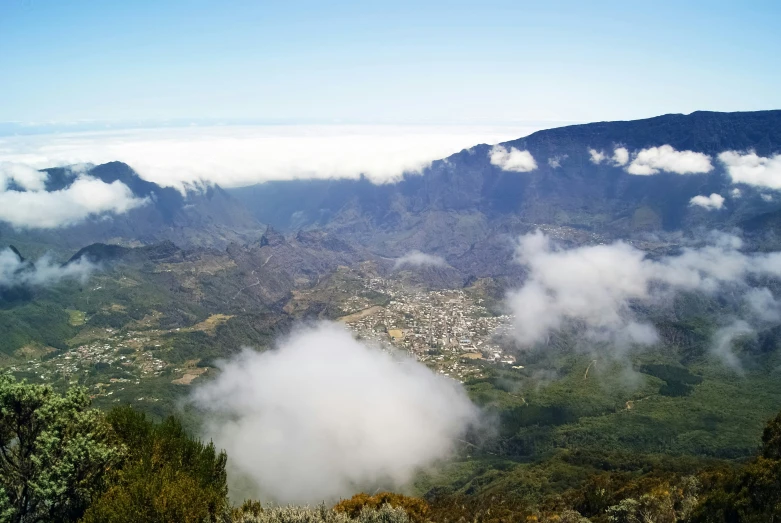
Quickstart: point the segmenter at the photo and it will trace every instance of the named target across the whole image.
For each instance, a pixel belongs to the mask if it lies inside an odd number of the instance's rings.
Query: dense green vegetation
[[[0,521],[17,522],[65,522],[70,521],[103,522],[172,521],[193,522],[227,520],[229,516],[225,468],[226,455],[188,436],[178,421],[170,417],[159,425],[148,421],[142,413],[123,407],[104,413],[91,407],[85,388],[70,388],[65,395],[58,394],[49,386],[23,383],[5,375],[0,379]]]
[[[83,389],[76,387],[61,395],[46,386],[18,382],[5,374],[0,381],[0,521],[17,522],[216,522],[271,523],[320,522],[337,523],[512,522],[516,521],[633,523],[638,522],[768,522],[781,517],[781,412],[765,426],[758,455],[745,463],[688,459],[587,450],[560,453],[521,472],[482,491],[432,488],[423,499],[391,493],[359,494],[330,508],[266,507],[252,500],[232,509],[228,498],[225,453],[190,437],[177,420],[170,418],[159,424],[149,422],[143,414],[123,406],[105,414],[91,408]],[[497,462],[490,466],[483,462],[483,476],[510,468]]]
[[[190,437],[174,417],[156,424],[128,406],[116,408],[105,414],[90,407],[84,389],[76,387],[61,396],[50,387],[19,382],[5,374],[0,381],[0,521],[169,522],[353,522],[505,522],[518,521],[631,523],[636,522],[767,522],[781,515],[781,413],[765,425],[757,456],[744,463],[723,460],[590,449],[557,452],[546,459],[521,465],[506,459],[474,460],[466,481],[456,472],[449,487],[429,487],[423,500],[386,492],[374,495],[359,494],[330,508],[265,507],[251,500],[232,510],[228,496],[225,453]],[[542,409],[529,414],[551,424],[562,421]],[[529,418],[512,413],[518,427],[528,427]]]
[[[760,455],[744,463],[711,460],[675,459],[665,455],[643,456],[606,451],[601,452],[583,451],[563,453],[529,468],[523,476],[517,475],[515,483],[507,481],[480,493],[456,493],[441,489],[431,490],[427,496],[433,521],[505,522],[518,521],[552,521],[623,523],[649,522],[653,523],[680,522],[774,522],[781,514],[781,452],[778,445],[781,440],[781,413],[765,427]]]
[[[217,452],[212,444],[204,444],[189,437],[176,419],[170,418],[157,425],[146,420],[144,415],[126,407],[120,407],[108,413],[107,420],[118,439],[128,449],[122,464],[110,473],[107,479],[107,487],[93,502],[87,510],[83,520],[88,523],[145,521],[152,522],[180,521],[185,522],[218,521],[228,519],[229,506],[227,500],[226,456],[224,452]]]
[[[76,330],[70,323],[70,316],[62,307],[55,303],[44,301],[37,301],[20,305],[10,310],[0,308],[0,354],[11,355],[20,348],[33,344],[52,347],[56,349],[64,349],[67,345],[66,341],[76,334]]]
[[[64,391],[75,382],[86,387],[98,407],[108,410],[118,405],[134,405],[150,415],[152,419],[161,420],[176,410],[176,405],[190,388],[172,383],[184,371],[172,372],[196,364],[205,368],[245,346],[266,347],[286,324],[284,316],[257,307],[249,308],[242,301],[233,306],[228,321],[216,323],[208,332],[192,329],[216,312],[224,312],[226,303],[215,303],[216,297],[235,293],[234,284],[229,281],[234,275],[201,275],[196,291],[181,282],[189,277],[184,268],[167,269],[165,264],[133,259],[125,263],[105,264],[84,283],[67,279],[44,287],[4,289],[0,293],[0,366],[13,369],[14,376],[34,382],[51,384],[55,390]],[[65,353],[79,346],[111,345],[110,363],[103,361],[87,364],[76,372],[60,372]],[[135,358],[136,355],[165,362],[166,367],[157,373],[140,373],[138,367],[122,365],[118,357]],[[118,348],[117,336],[137,336],[147,340],[131,347]],[[127,384],[113,385],[109,391],[104,386],[113,380],[128,380]]]
[[[542,360],[528,364],[525,369],[497,368],[487,364],[484,370],[487,377],[465,383],[473,400],[501,420],[495,452],[519,458],[532,458],[557,449],[572,448],[610,449],[632,452],[682,454],[730,458],[751,455],[759,444],[757,437],[764,421],[781,406],[777,354],[766,356],[762,365],[742,375],[724,368],[719,362],[703,360],[684,369],[672,363],[642,363],[652,355],[639,356],[635,368],[627,367],[627,361],[601,359],[594,365],[591,356],[562,354],[549,354]],[[686,394],[669,394],[665,387],[671,383],[688,386]],[[653,358],[660,360],[664,355],[654,354]],[[584,378],[585,370],[591,365],[588,376]]]
[[[708,349],[718,316],[727,306],[702,296],[684,295],[672,306],[674,314],[651,317],[663,340],[652,352],[614,353],[600,346],[591,353],[581,352],[576,333],[558,332],[544,349],[521,354],[523,368],[480,362],[483,377],[464,383],[468,393],[485,414],[487,424],[469,434],[455,459],[417,477],[409,488],[416,496],[402,516],[383,506],[400,507],[390,498],[354,498],[350,510],[286,508],[269,510],[253,504],[231,511],[227,495],[224,453],[187,435],[198,423],[190,411],[177,408],[190,387],[173,383],[186,369],[211,369],[200,380],[210,379],[215,361],[246,345],[264,348],[289,327],[292,317],[310,314],[328,318],[341,316],[340,300],[358,288],[343,274],[325,282],[295,297],[291,311],[254,310],[239,298],[236,303],[219,302],[217,296],[238,296],[229,272],[201,277],[197,293],[181,273],[175,277],[165,268],[148,263],[123,265],[94,275],[87,286],[65,281],[53,286],[11,296],[0,305],[0,352],[4,366],[15,366],[15,375],[47,386],[15,384],[17,393],[33,386],[45,404],[60,405],[57,393],[67,392],[69,414],[61,418],[58,438],[65,450],[73,434],[84,434],[72,444],[96,449],[82,464],[86,473],[75,488],[64,475],[24,494],[46,496],[55,490],[63,496],[24,510],[47,511],[42,521],[194,521],[234,519],[240,521],[370,521],[384,510],[384,521],[524,521],[636,521],[639,513],[656,513],[654,521],[767,521],[776,499],[779,455],[774,453],[779,421],[762,443],[762,426],[781,406],[779,329],[762,331],[755,338],[738,340],[737,351],[744,368],[739,373],[709,358]],[[136,354],[166,362],[164,370],[146,374],[118,362],[98,362],[71,375],[55,373],[44,376],[32,362],[45,362],[81,345],[109,343],[110,336],[138,333],[147,340],[115,351],[116,356]],[[5,475],[6,517],[20,512],[20,494],[14,493],[20,477]],[[47,471],[68,466],[68,454],[49,458]],[[227,318],[199,329],[217,312]],[[105,385],[112,380],[124,380],[107,394]],[[388,297],[379,294],[366,297],[379,304]],[[27,469],[33,484],[41,470]],[[88,408],[89,398],[103,413]],[[75,383],[88,389],[69,389]],[[177,410],[178,421],[168,417]]]

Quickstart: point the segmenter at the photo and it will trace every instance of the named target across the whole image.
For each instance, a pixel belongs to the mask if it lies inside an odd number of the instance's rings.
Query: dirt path
[[[245,287],[241,289],[233,296],[232,300],[234,300],[245,290],[250,288],[261,284],[261,282],[259,278],[258,278],[256,282]]]
[[[588,378],[588,374],[591,367],[596,364],[597,360],[595,359],[596,360],[592,360],[586,369],[585,373],[583,378],[584,380]]]

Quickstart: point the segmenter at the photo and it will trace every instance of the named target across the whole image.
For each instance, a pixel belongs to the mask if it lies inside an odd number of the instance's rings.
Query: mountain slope
[[[126,185],[135,197],[148,200],[146,204],[132,209],[123,214],[110,214],[93,217],[73,226],[50,230],[43,229],[19,231],[7,224],[0,223],[0,235],[5,243],[19,240],[26,243],[39,243],[65,250],[78,248],[94,242],[122,243],[131,245],[156,243],[167,239],[185,247],[200,246],[224,248],[230,242],[256,240],[264,229],[252,215],[245,210],[241,204],[218,186],[188,190],[185,195],[170,187],[163,187],[142,179],[126,163],[112,162],[92,167],[85,174],[109,184],[118,181]],[[77,176],[68,168],[47,169],[46,191],[55,191],[67,188]]]
[[[743,196],[740,200],[730,198],[731,181],[715,156],[724,150],[755,151],[763,157],[781,151],[781,110],[744,113],[695,112],[689,115],[668,115],[628,122],[603,122],[545,130],[502,145],[530,151],[538,166],[531,172],[507,172],[490,162],[491,145],[479,145],[435,162],[420,175],[409,174],[396,184],[375,185],[367,180],[312,180],[268,183],[231,191],[259,220],[286,229],[325,227],[357,241],[384,255],[397,256],[411,248],[440,253],[452,261],[489,239],[494,248],[505,242],[504,236],[516,234],[540,224],[562,226],[614,237],[630,237],[640,233],[670,231],[700,227],[729,227],[780,208],[778,203],[765,201],[757,189],[742,186]],[[664,172],[651,176],[635,176],[608,162],[592,163],[589,149],[603,150],[610,156],[614,147],[623,146],[631,152],[662,145],[711,155],[714,168],[710,173],[682,175]],[[714,213],[688,204],[693,196],[719,193],[727,199],[725,208]]]

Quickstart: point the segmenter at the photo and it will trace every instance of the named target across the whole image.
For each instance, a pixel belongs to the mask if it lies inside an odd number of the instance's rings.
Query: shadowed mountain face
[[[333,268],[371,259],[380,262],[380,273],[392,270],[393,259],[415,250],[444,257],[448,266],[406,268],[408,282],[423,281],[435,286],[457,286],[471,278],[496,277],[515,283],[524,276],[521,267],[512,261],[517,236],[543,226],[559,241],[581,244],[684,230],[741,227],[765,248],[781,246],[775,232],[781,213],[781,198],[768,198],[767,192],[741,184],[741,198],[731,197],[732,183],[717,155],[725,150],[754,151],[762,157],[781,152],[781,110],[749,113],[696,112],[690,115],[667,115],[639,121],[594,123],[541,131],[503,145],[509,150],[529,151],[538,166],[530,172],[509,172],[490,162],[490,145],[477,145],[434,163],[421,174],[407,175],[398,183],[377,185],[367,180],[304,180],[268,183],[227,191],[215,186],[183,193],[141,179],[128,165],[117,162],[92,167],[87,174],[108,183],[121,181],[147,203],[124,214],[95,216],[76,226],[58,229],[19,231],[0,223],[2,242],[18,244],[30,252],[39,245],[71,252],[93,243],[135,246],[169,243],[185,250],[216,249],[227,252],[240,271],[244,291],[265,303],[277,303],[292,289],[316,281]],[[590,148],[611,156],[616,147],[624,147],[631,154],[646,148],[665,145],[709,155],[714,168],[709,173],[684,175],[665,172],[637,177],[611,162],[593,163]],[[48,169],[47,191],[61,190],[71,184],[76,177],[69,169]],[[689,205],[692,197],[714,193],[725,197],[724,209],[710,211]],[[88,255],[111,256],[108,247],[98,247]],[[269,223],[282,232],[268,231],[259,223]]]
[[[781,151],[781,110],[746,113],[697,112],[689,115],[667,115],[639,121],[594,123],[541,131],[503,145],[531,152],[538,166],[531,172],[507,172],[489,162],[490,145],[479,145],[434,163],[420,175],[407,175],[397,184],[375,185],[367,180],[317,180],[274,182],[229,191],[261,221],[286,229],[322,227],[338,232],[345,238],[354,239],[382,255],[397,256],[412,248],[442,254],[454,265],[478,247],[508,252],[508,238],[542,224],[564,226],[610,237],[630,237],[640,233],[670,231],[700,227],[730,227],[778,209],[779,203],[765,202],[757,189],[741,185],[742,199],[729,199],[731,182],[716,155],[726,150],[753,151],[764,157]],[[603,150],[610,157],[615,147],[625,147],[631,152],[667,144],[679,151],[689,150],[711,155],[714,168],[710,173],[681,175],[663,172],[650,176],[635,176],[609,162],[593,163],[588,149]],[[728,199],[723,210],[711,211],[688,205],[691,197],[718,193]]]
[[[232,242],[256,240],[262,234],[263,228],[252,215],[247,212],[242,205],[217,185],[183,193],[171,187],[163,187],[142,179],[126,163],[112,162],[91,168],[86,174],[110,184],[116,181],[123,183],[130,189],[135,197],[147,199],[147,203],[122,214],[108,214],[90,218],[79,224],[61,229],[16,231],[7,224],[0,223],[0,236],[6,241],[22,240],[26,242],[40,243],[64,249],[72,249],[96,242],[135,244],[150,244],[168,240],[185,247],[202,246],[223,248]],[[56,191],[67,187],[75,180],[75,174],[66,168],[45,169],[48,174],[46,191]]]

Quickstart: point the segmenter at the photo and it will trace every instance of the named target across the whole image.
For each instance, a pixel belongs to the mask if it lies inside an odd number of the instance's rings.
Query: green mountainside
[[[359,496],[333,514],[321,506],[320,517],[330,521],[522,521],[597,522],[678,521],[772,521],[779,516],[778,419],[762,431],[781,408],[781,327],[771,322],[731,339],[736,365],[730,369],[709,350],[724,319],[747,313],[733,289],[681,292],[663,304],[632,304],[632,314],[658,331],[660,340],[649,347],[618,348],[586,337],[577,321],[561,325],[543,342],[523,348],[499,328],[507,318],[505,294],[526,280],[528,270],[514,260],[519,235],[540,229],[564,247],[605,245],[623,239],[655,260],[702,241],[707,230],[743,231],[742,253],[778,251],[779,201],[765,201],[757,188],[743,187],[744,196],[721,212],[708,214],[687,204],[693,195],[728,192],[730,184],[721,165],[708,174],[631,176],[615,166],[591,164],[587,148],[672,146],[713,155],[728,148],[768,155],[781,151],[781,111],[752,113],[693,113],[632,122],[600,123],[543,131],[505,145],[531,150],[541,167],[532,173],[507,173],[490,164],[485,144],[465,150],[395,184],[373,185],[368,180],[275,182],[226,192],[217,186],[184,193],[143,181],[130,167],[116,162],[91,168],[91,175],[108,182],[119,180],[150,203],[123,215],[57,230],[31,232],[0,226],[0,249],[11,268],[0,280],[0,365],[8,373],[0,387],[22,393],[15,379],[23,379],[44,397],[82,386],[72,409],[98,408],[107,440],[130,447],[122,459],[100,446],[116,467],[96,489],[93,508],[77,507],[88,521],[118,521],[140,499],[169,515],[197,506],[200,516],[238,521],[274,521],[253,501],[231,513],[222,453],[189,438],[199,427],[199,412],[184,402],[193,389],[219,375],[218,361],[249,347],[265,352],[302,321],[340,320],[358,339],[411,355],[434,371],[458,379],[485,419],[458,442],[454,458],[417,473],[403,490],[416,498]],[[476,331],[468,337],[432,332],[433,317],[468,319]],[[68,185],[68,169],[50,169],[48,191]],[[748,281],[778,294],[781,280],[764,274]],[[401,263],[400,256],[417,250],[436,256],[423,264]],[[38,282],[28,276],[45,267],[63,271],[64,277]],[[386,503],[406,511],[380,520],[360,509],[381,510]],[[157,454],[159,445],[170,445],[184,469]],[[183,497],[164,492],[165,481],[175,481]],[[145,475],[148,463],[156,464],[154,481]],[[544,161],[555,156],[563,161],[557,168]]]

